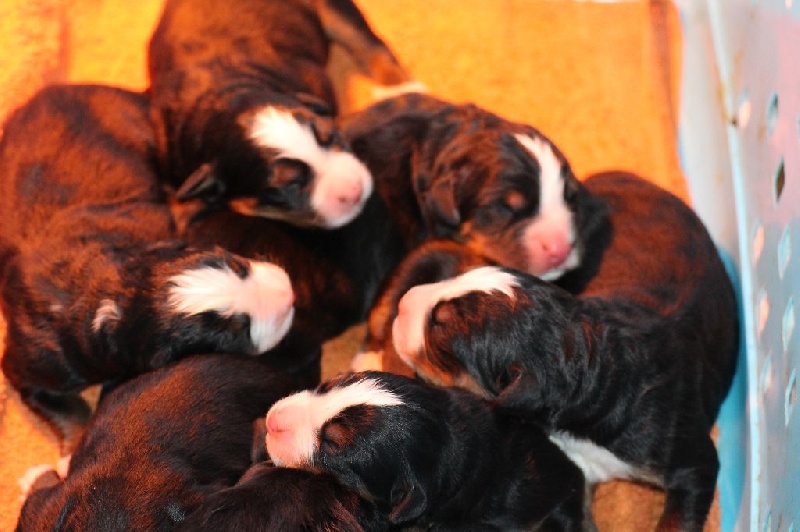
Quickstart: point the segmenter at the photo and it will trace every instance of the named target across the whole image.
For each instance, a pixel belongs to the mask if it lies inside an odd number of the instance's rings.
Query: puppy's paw
[[[50,487],[58,484],[61,480],[53,467],[48,464],[40,464],[27,469],[23,476],[18,479],[18,483],[20,490],[20,500],[23,501],[34,491]]]
[[[371,97],[373,102],[379,101],[410,93],[427,93],[428,91],[427,87],[422,83],[418,81],[409,81],[407,82],[395,85],[374,85],[371,89]]]
[[[352,360],[350,368],[353,372],[372,371],[383,371],[383,361],[384,355],[383,351],[363,351],[356,354]]]
[[[209,312],[214,313],[224,319],[230,319],[236,316],[247,316],[249,323],[249,334],[254,354],[262,353],[274,347],[288,332],[294,317],[294,294],[289,276],[284,269],[272,263],[246,260],[239,257],[221,255],[212,260],[207,256],[199,263],[186,268],[168,278],[168,307],[174,314],[192,316]]]

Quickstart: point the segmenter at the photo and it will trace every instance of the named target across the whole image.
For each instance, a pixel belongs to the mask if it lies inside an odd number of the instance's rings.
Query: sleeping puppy
[[[463,246],[462,254],[470,254],[489,262],[521,270],[546,280],[557,280],[581,264],[586,245],[586,236],[603,216],[603,208],[574,176],[565,157],[553,143],[532,127],[507,120],[474,105],[449,103],[424,94],[410,94],[383,101],[342,120],[342,131],[357,155],[373,173],[377,194],[382,197],[409,250],[432,238],[455,240]],[[381,351],[386,345],[397,301],[414,282],[397,271],[371,312],[364,349],[354,362],[353,369],[382,369]]]
[[[233,486],[250,465],[253,421],[264,414],[274,402],[298,389],[293,381],[263,361],[244,356],[207,354],[188,357],[172,365],[140,376],[121,385],[103,397],[71,459],[65,477],[61,479],[51,467],[32,468],[21,484],[26,496],[16,530],[133,530],[170,531],[195,508],[221,489]]]
[[[405,250],[385,206],[377,195],[372,195],[367,201],[361,214],[348,224],[340,228],[327,230],[299,227],[262,217],[248,216],[227,209],[193,211],[186,206],[197,207],[199,202],[185,202],[175,211],[178,217],[190,216],[179,233],[181,238],[197,246],[219,246],[238,255],[278,265],[287,272],[292,281],[295,311],[291,328],[279,347],[280,351],[306,352],[341,333],[348,327],[365,319],[368,311],[385,276],[401,259]]]
[[[500,415],[489,403],[463,390],[433,387],[418,380],[380,371],[341,375],[311,391],[303,391],[278,401],[266,415],[266,449],[276,465],[332,473],[340,482],[376,504],[393,525],[435,530],[528,530],[537,526],[543,529],[579,530],[583,523],[584,480],[580,471],[547,437],[536,425],[520,423],[515,419]]]
[[[641,480],[661,486],[666,492],[666,504],[658,529],[701,530],[712,502],[719,463],[710,432],[733,375],[738,345],[737,313],[732,285],[709,235],[696,214],[679,199],[645,180],[623,173],[607,173],[586,180],[587,189],[610,202],[610,221],[592,254],[573,281],[586,284],[578,297],[522,272],[496,267],[478,268],[452,280],[414,287],[402,297],[393,327],[395,350],[421,377],[433,383],[459,385],[495,401],[498,405],[548,427],[551,439],[582,467],[590,484],[616,478]]]
[[[150,94],[158,137],[158,152],[162,177],[177,189],[177,199],[199,197],[210,203],[226,203],[241,213],[284,220],[297,225],[333,228],[346,224],[359,213],[372,190],[372,179],[366,168],[350,153],[333,123],[336,107],[332,84],[325,70],[331,43],[340,43],[355,57],[357,64],[379,84],[400,85],[411,80],[389,49],[373,32],[352,0],[168,0],[149,45]]]
[[[182,522],[175,529],[189,532],[233,530],[240,532],[257,532],[275,530],[306,532],[379,532],[389,529],[388,519],[373,505],[360,497],[355,491],[343,487],[332,475],[289,468],[279,468],[265,462],[253,465],[234,486],[223,489],[211,495]]]
[[[26,405],[52,425],[61,442],[63,452],[68,452],[91,410],[78,393],[89,385],[122,380],[168,363],[193,352],[229,352],[258,354],[274,348],[292,323],[294,295],[286,271],[270,263],[248,260],[215,247],[189,247],[173,239],[176,231],[152,169],[153,133],[147,117],[147,103],[143,95],[102,86],[52,86],[43,90],[9,117],[0,146],[0,215],[4,221],[0,230],[0,301],[8,328],[1,368]]]

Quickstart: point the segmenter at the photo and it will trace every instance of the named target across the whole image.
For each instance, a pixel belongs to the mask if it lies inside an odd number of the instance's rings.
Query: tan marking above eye
[[[526,199],[523,193],[519,191],[512,190],[507,193],[504,198],[504,201],[512,211],[519,211],[524,207],[526,203]]]
[[[351,439],[351,434],[341,423],[331,422],[324,427],[321,437],[321,445],[326,445],[328,451],[335,452],[349,443]]]

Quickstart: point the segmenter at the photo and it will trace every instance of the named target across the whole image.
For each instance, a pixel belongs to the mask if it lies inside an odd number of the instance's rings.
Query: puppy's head
[[[443,412],[447,402],[442,391],[410,378],[378,372],[367,372],[345,375],[322,384],[316,390],[297,393],[276,403],[267,414],[267,451],[277,465],[330,472],[343,484],[353,489],[388,513],[392,523],[406,523],[419,517],[434,503],[432,493],[442,466],[442,454],[447,452],[448,428]]]
[[[413,185],[424,220],[430,233],[437,237],[448,237],[463,241],[476,252],[499,264],[522,270],[546,280],[556,279],[581,263],[583,248],[584,203],[588,193],[574,175],[562,153],[547,139],[533,128],[509,122],[473,106],[462,106],[434,123],[412,159]]]
[[[245,147],[239,150],[231,148],[232,158],[241,160],[218,161],[203,166],[182,185],[176,196],[183,200],[198,197],[227,201],[231,208],[243,214],[282,220],[297,225],[330,229],[344,226],[360,213],[373,188],[372,176],[368,170],[349,150],[335,126],[333,117],[322,114],[314,107],[298,102],[294,105],[264,105],[239,115],[238,126],[243,130]]]
[[[521,282],[517,275],[508,270],[492,266],[486,266],[471,270],[454,278],[434,283],[417,285],[404,294],[398,303],[398,313],[392,324],[393,345],[398,356],[423,379],[434,384],[462,387],[487,398],[492,397],[497,390],[491,377],[503,369],[493,366],[502,359],[492,353],[503,348],[501,343],[515,339],[499,335],[493,342],[488,320],[493,316],[501,315],[513,321],[511,314],[520,291]]]

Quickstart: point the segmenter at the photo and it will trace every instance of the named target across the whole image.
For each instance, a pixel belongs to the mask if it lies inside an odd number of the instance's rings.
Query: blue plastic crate
[[[797,404],[800,345],[796,323],[800,294],[800,119],[800,0],[675,0],[681,12],[684,35],[684,69],[680,137],[682,159],[695,207],[729,257],[741,289],[743,347],[737,380],[719,418],[719,446],[722,467],[719,481],[723,530],[786,531],[800,530],[800,408]]]

